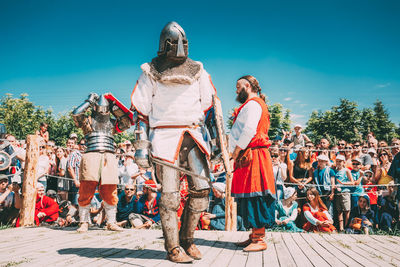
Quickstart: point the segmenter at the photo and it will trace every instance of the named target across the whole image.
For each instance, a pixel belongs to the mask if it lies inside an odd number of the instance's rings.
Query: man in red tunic
[[[275,186],[275,180],[272,167],[272,162],[268,148],[271,142],[269,141],[268,134],[270,123],[268,108],[265,102],[265,96],[261,93],[261,89],[257,80],[253,76],[247,75],[238,79],[236,87],[237,96],[236,100],[242,104],[234,113],[234,119],[232,128],[230,132],[230,151],[235,162],[232,184],[232,195],[238,203],[238,212],[242,217],[246,228],[252,228],[252,232],[248,240],[236,244],[245,247],[243,251],[259,251],[264,250],[268,247],[263,238],[265,237],[265,227],[273,225],[275,216],[275,201],[276,197]]]

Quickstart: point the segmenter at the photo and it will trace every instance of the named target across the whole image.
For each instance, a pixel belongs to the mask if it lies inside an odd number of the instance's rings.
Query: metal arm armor
[[[208,131],[209,137],[210,140],[206,140],[209,142],[211,149],[211,160],[216,159],[221,155],[221,150],[220,145],[221,143],[218,136],[215,116],[215,112],[214,107],[210,109],[209,109],[205,116],[205,122],[206,130]]]
[[[134,110],[134,120],[136,120],[135,127],[135,137],[136,135],[135,141],[133,144],[135,148],[135,158],[136,162],[139,166],[143,168],[147,168],[151,167],[150,158],[150,151],[151,143],[149,140],[149,125],[147,120],[140,116],[136,110]]]
[[[85,102],[73,110],[72,115],[74,121],[76,126],[82,129],[85,135],[91,132],[92,128],[90,124],[90,119],[85,116],[85,112],[93,105],[99,97],[96,93],[91,93],[85,101]]]

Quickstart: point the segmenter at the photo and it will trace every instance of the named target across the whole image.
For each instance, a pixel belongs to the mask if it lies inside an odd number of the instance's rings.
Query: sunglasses
[[[136,189],[125,189],[125,191],[134,191]]]
[[[306,145],[307,148],[312,148],[314,146],[310,145]]]
[[[277,154],[272,154],[271,157],[274,158],[278,158],[280,156]]]
[[[352,146],[356,147],[360,147],[360,145],[353,144],[355,145]]]
[[[46,147],[44,146],[40,146],[40,149],[44,149]]]
[[[352,149],[352,147],[346,147],[346,149]]]
[[[386,153],[384,153],[379,156],[388,156],[388,154]]]
[[[337,145],[341,146],[345,146],[345,143],[340,143]]]
[[[355,166],[362,165],[360,163],[353,163],[351,164]]]

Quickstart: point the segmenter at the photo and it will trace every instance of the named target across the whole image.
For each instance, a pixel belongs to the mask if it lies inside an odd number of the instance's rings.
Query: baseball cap
[[[125,140],[124,143],[126,145],[131,145],[132,144],[129,140]]]
[[[367,152],[368,154],[371,153],[376,154],[376,150],[373,148],[369,148]]]
[[[213,188],[223,193],[225,192],[226,185],[225,184],[220,182],[213,183]]]
[[[354,161],[361,163],[359,164],[362,164],[362,162],[360,158],[355,158],[351,160]]]
[[[345,157],[342,155],[338,155],[336,158],[336,160],[340,160],[345,161]]]
[[[317,160],[324,161],[329,161],[329,160],[328,156],[327,156],[323,154],[319,155],[319,157],[318,155]]]
[[[157,187],[156,183],[152,180],[146,180],[145,183],[145,187],[146,187],[154,191],[157,191]]]
[[[4,174],[0,174],[0,181],[7,180],[8,182],[8,176]]]
[[[69,137],[70,138],[78,138],[77,134],[75,133],[71,133]]]
[[[301,128],[303,127],[299,124],[297,124],[293,127],[295,128],[299,128],[297,127]]]

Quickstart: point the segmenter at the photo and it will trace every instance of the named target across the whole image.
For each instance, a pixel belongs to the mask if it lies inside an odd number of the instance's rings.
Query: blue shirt
[[[352,188],[352,191],[353,195],[360,196],[364,194],[364,190],[361,181],[360,184],[355,187]],[[351,172],[354,182],[359,181],[357,180],[362,179],[360,172],[361,171],[357,171],[351,170]]]
[[[350,181],[346,173],[347,169],[345,167],[344,169],[337,171],[336,172],[336,176],[335,174],[336,181],[339,181],[343,183],[350,182]],[[345,193],[346,192],[350,192],[350,189],[351,188],[342,186],[341,188],[341,192]],[[339,185],[341,184],[339,183],[338,183]]]
[[[118,222],[126,220],[128,220],[130,214],[133,213],[138,213],[137,210],[137,202],[136,195],[133,196],[131,200],[132,201],[127,202],[125,196],[125,191],[121,192],[119,196],[118,195],[119,200],[117,206],[117,220]]]
[[[315,184],[319,185],[321,185],[316,188],[318,191],[320,195],[326,194],[331,191],[331,178],[336,176],[335,175],[335,171],[329,167],[325,167],[325,168],[321,170],[318,168],[314,171],[313,176],[313,177]],[[329,173],[327,169],[327,168],[329,168]]]

